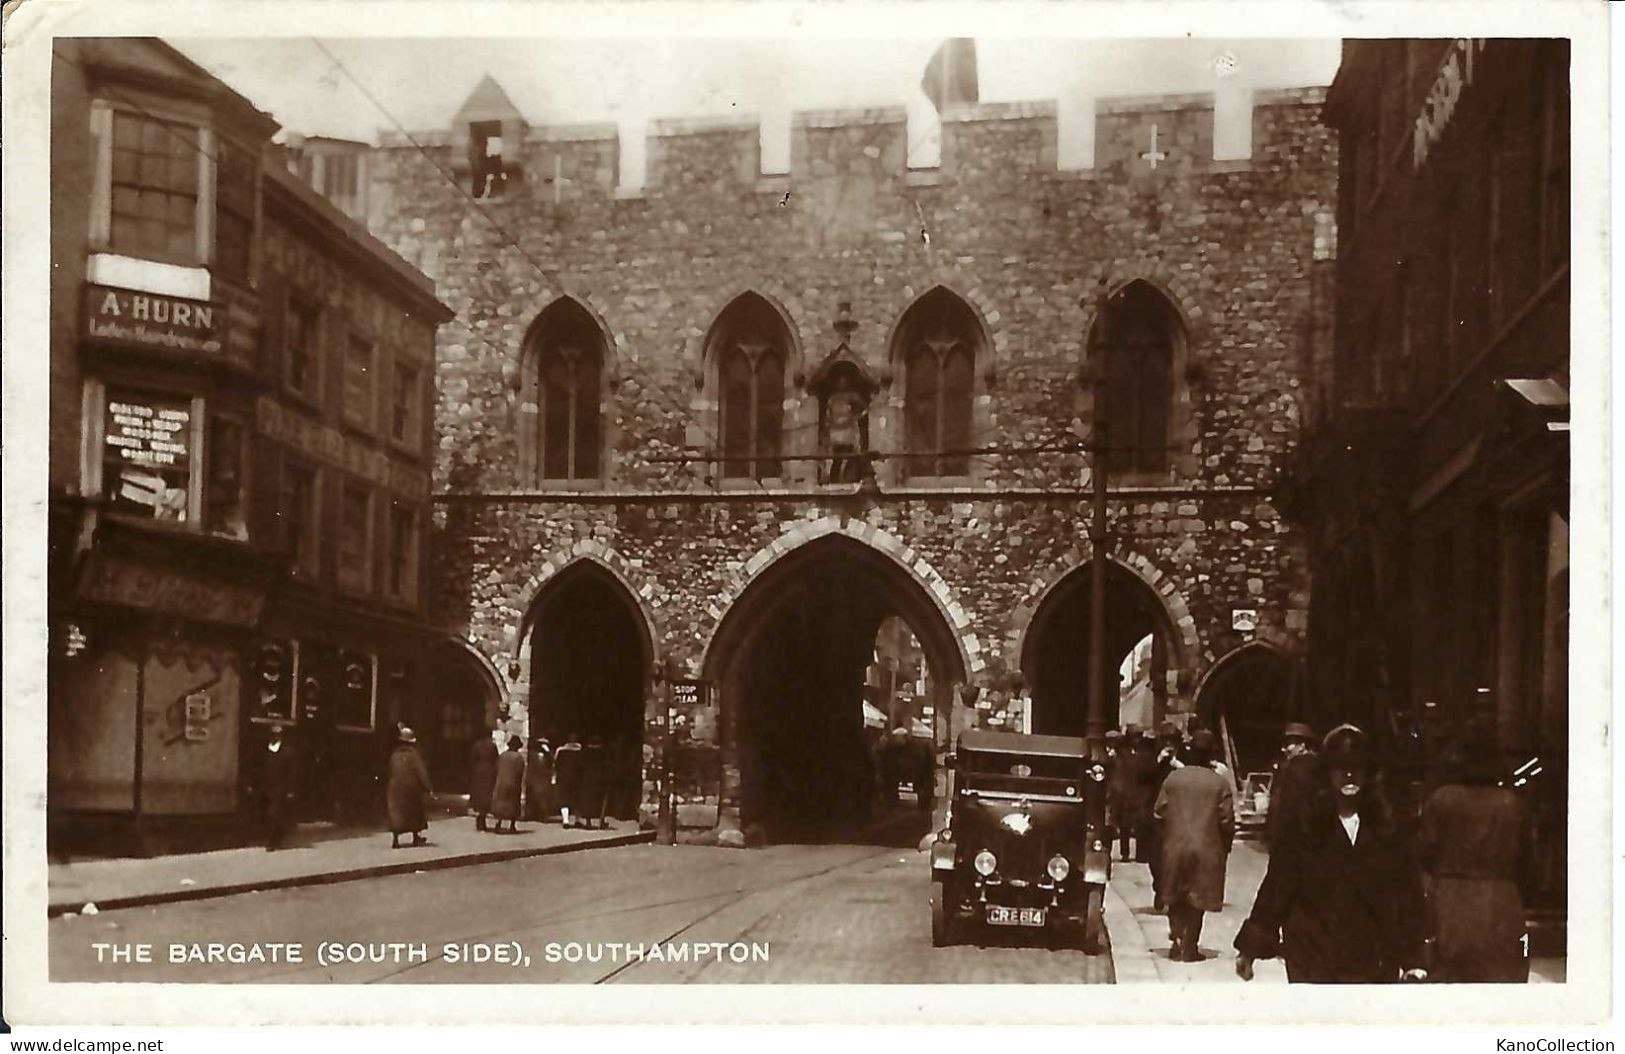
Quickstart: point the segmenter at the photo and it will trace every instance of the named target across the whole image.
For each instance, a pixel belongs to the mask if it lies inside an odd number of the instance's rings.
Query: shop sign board
[[[216,304],[149,292],[121,289],[89,283],[85,295],[85,336],[90,340],[114,345],[164,349],[215,355],[221,352],[222,344],[216,320]]]

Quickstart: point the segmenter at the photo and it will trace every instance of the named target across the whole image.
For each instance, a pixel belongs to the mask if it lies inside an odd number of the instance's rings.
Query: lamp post
[[[1089,689],[1085,734],[1093,743],[1102,742],[1107,723],[1106,712],[1105,625],[1107,510],[1107,461],[1108,423],[1106,415],[1107,367],[1110,346],[1109,305],[1110,295],[1107,280],[1101,278],[1096,295],[1096,325],[1099,329],[1098,354],[1092,370],[1092,443],[1091,515],[1089,533],[1092,549],[1090,590]]]

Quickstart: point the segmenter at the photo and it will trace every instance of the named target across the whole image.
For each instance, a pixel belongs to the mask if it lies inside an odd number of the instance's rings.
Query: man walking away
[[[1231,781],[1210,768],[1220,748],[1215,734],[1202,729],[1193,735],[1189,748],[1190,764],[1168,774],[1152,813],[1161,826],[1160,839],[1162,896],[1167,905],[1172,943],[1170,958],[1177,962],[1201,962],[1199,943],[1205,912],[1222,910],[1224,900],[1225,872],[1234,834],[1234,797]]]

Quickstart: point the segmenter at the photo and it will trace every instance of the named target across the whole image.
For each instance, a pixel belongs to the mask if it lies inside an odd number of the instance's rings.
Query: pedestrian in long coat
[[[1409,848],[1398,832],[1380,790],[1364,733],[1349,724],[1334,729],[1325,739],[1319,765],[1320,785],[1295,826],[1283,830],[1249,916],[1235,939],[1237,975],[1250,981],[1255,959],[1283,956],[1289,983],[1384,983],[1427,977],[1421,966],[1423,951],[1423,907],[1420,883]]]
[[[590,737],[582,754],[581,777],[580,784],[582,827],[605,827],[604,813],[606,801],[607,779],[605,752],[601,738],[595,734]]]
[[[282,724],[272,724],[270,728],[266,752],[264,756],[261,786],[261,796],[266,828],[266,851],[275,851],[281,847],[292,824],[296,783],[294,772],[293,748],[284,738]]]
[[[1165,781],[1172,772],[1184,765],[1179,755],[1182,744],[1182,736],[1176,727],[1170,724],[1164,726],[1154,741],[1155,754],[1148,754],[1141,773],[1143,811],[1141,824],[1143,851],[1136,845],[1137,858],[1148,862],[1154,893],[1154,909],[1162,912],[1166,907],[1166,900],[1163,894],[1160,843],[1161,834],[1160,825],[1154,818],[1154,807]]]
[[[414,847],[427,844],[423,833],[427,827],[427,800],[433,791],[427,768],[416,747],[416,738],[412,729],[403,727],[398,734],[398,742],[388,761],[387,809],[392,838],[392,848],[400,848],[399,838],[402,834],[412,833]]]
[[[1317,792],[1320,780],[1313,747],[1314,734],[1310,726],[1300,723],[1289,723],[1283,731],[1283,746],[1270,787],[1269,806],[1265,826],[1266,844],[1274,846],[1282,829],[1297,825],[1296,815]]]
[[[487,731],[473,742],[471,750],[469,786],[469,807],[476,817],[476,829],[482,831],[487,830],[486,817],[491,811],[493,790],[495,785],[499,753],[493,733]]]
[[[496,829],[500,831],[502,822],[507,820],[510,833],[517,833],[516,825],[521,809],[522,792],[525,780],[525,758],[522,751],[523,741],[519,736],[512,736],[508,741],[508,749],[499,757],[491,804],[492,815],[497,822]]]
[[[1435,951],[1429,977],[1438,982],[1527,983],[1530,964],[1522,945],[1526,928],[1519,879],[1528,870],[1529,816],[1517,792],[1497,785],[1502,774],[1494,745],[1486,737],[1464,746],[1460,780],[1438,787],[1426,800],[1421,811],[1418,855],[1425,870]]]
[[[546,821],[557,811],[553,783],[553,753],[550,742],[544,737],[533,737],[529,743],[530,753],[526,764],[525,787],[525,818],[536,821]]]
[[[560,808],[562,825],[567,828],[579,825],[580,819],[583,751],[578,736],[571,732],[555,753],[554,759],[555,773],[555,785]]]
[[[1160,825],[1159,842],[1163,899],[1167,904],[1172,942],[1171,957],[1174,961],[1195,962],[1202,960],[1198,947],[1205,912],[1223,909],[1226,867],[1234,835],[1234,794],[1231,781],[1208,766],[1220,748],[1216,736],[1203,730],[1193,736],[1189,751],[1191,763],[1167,775],[1154,807],[1152,816]]]

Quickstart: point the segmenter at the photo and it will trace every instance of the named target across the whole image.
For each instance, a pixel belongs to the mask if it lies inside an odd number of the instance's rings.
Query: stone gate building
[[[1113,666],[1149,637],[1151,720],[1200,721],[1225,733],[1243,770],[1266,758],[1295,691],[1310,590],[1301,540],[1277,507],[1273,488],[1298,439],[1299,379],[1316,327],[1310,272],[1329,241],[1336,161],[1315,89],[1255,96],[1249,158],[1214,160],[1211,97],[1158,97],[1097,104],[1092,168],[1059,170],[1053,104],[977,104],[944,114],[940,168],[910,169],[903,109],[797,113],[787,173],[763,173],[757,125],[735,119],[655,122],[642,186],[621,185],[614,126],[532,127],[488,79],[445,131],[392,138],[368,160],[370,221],[383,239],[430,274],[458,318],[441,328],[438,352],[439,518],[433,586],[440,616],[507,674],[507,703],[538,732],[603,736],[618,767],[611,809],[632,815],[650,799],[644,773],[667,716],[662,670],[706,680],[712,691],[675,716],[680,737],[717,758],[716,776],[691,789],[729,829],[743,816],[780,839],[827,828],[862,811],[863,723],[857,706],[880,621],[899,615],[918,638],[930,670],[925,709],[942,747],[958,729],[982,725],[1081,734],[1087,687],[1091,370],[1106,371],[1111,562],[1107,630]],[[1112,290],[1107,341],[1095,316],[1099,284]]]

